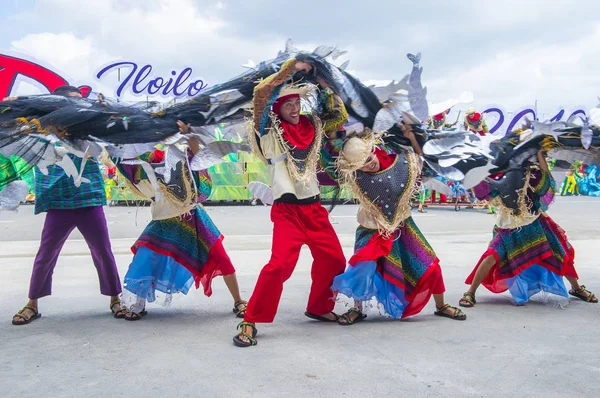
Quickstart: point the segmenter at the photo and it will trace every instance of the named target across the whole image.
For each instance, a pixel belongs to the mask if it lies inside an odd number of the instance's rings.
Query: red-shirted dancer
[[[272,323],[275,317],[285,281],[289,279],[297,263],[302,245],[307,244],[314,259],[311,271],[312,284],[305,315],[316,320],[337,323],[338,317],[333,311],[335,304],[335,294],[330,290],[334,277],[344,271],[345,259],[339,240],[329,220],[329,213],[320,203],[320,191],[316,174],[318,158],[324,136],[330,134],[334,137],[337,130],[348,118],[341,99],[331,92],[333,101],[326,101],[324,105],[333,108],[326,110],[327,119],[322,120],[315,115],[300,115],[302,97],[316,87],[311,85],[285,85],[296,71],[311,72],[311,64],[293,59],[286,62],[278,72],[261,82],[254,90],[254,135],[255,152],[267,162],[271,179],[274,202],[271,212],[271,219],[274,224],[271,260],[262,269],[252,296],[249,301],[244,321],[238,325],[239,333],[232,339],[235,345],[245,347],[257,345],[255,323]]]

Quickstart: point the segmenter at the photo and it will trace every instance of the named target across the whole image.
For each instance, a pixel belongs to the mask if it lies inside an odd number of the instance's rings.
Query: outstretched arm
[[[415,136],[411,126],[408,124],[404,124],[406,123],[402,122],[398,124],[398,125],[403,133],[404,137],[406,137],[410,142],[414,150],[417,155],[422,156],[422,149]]]
[[[551,176],[551,173],[548,166],[546,159],[545,153],[542,149],[537,152],[537,156],[539,164],[541,169],[549,175]]]
[[[200,150],[200,144],[197,138],[192,136],[187,136],[186,139],[190,148],[190,149],[194,155]],[[191,128],[190,124],[185,123],[178,119],[177,124],[177,125],[182,134],[186,134],[184,135],[190,134],[191,130]]]

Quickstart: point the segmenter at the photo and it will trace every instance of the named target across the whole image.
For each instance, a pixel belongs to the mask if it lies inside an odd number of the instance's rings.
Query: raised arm
[[[194,155],[200,150],[200,143],[197,138],[192,136],[187,136],[186,139],[190,148],[190,149]],[[186,135],[191,133],[191,125],[187,124],[178,119],[177,124],[181,133]]]
[[[537,153],[538,163],[539,161],[540,168],[550,176],[551,176],[551,173],[548,166],[546,159],[545,153],[543,150],[539,150]]]
[[[302,61],[298,61],[294,58],[286,61],[278,72],[264,79],[254,88],[253,101],[254,114],[253,118],[255,130],[261,135],[264,134],[263,130],[266,125],[270,108],[275,100],[274,91],[281,86],[295,73],[300,70],[310,71],[311,67],[308,63]]]
[[[410,125],[403,122],[402,122],[398,124],[398,125],[403,133],[404,137],[406,137],[410,142],[414,150],[417,155],[422,156],[422,149],[415,136],[411,126]]]

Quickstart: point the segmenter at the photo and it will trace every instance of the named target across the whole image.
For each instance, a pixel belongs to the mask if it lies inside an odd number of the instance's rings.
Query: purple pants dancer
[[[56,165],[50,165],[45,172],[36,168],[35,179],[35,214],[47,212],[40,247],[34,263],[30,285],[28,303],[13,316],[12,325],[25,325],[40,317],[38,310],[38,299],[51,294],[53,272],[63,245],[73,229],[78,228],[84,237],[90,249],[99,276],[101,293],[110,297],[110,308],[115,318],[124,318],[126,310],[122,307],[118,296],[121,292],[120,280],[112,252],[105,218],[102,206],[106,205],[106,194],[99,162],[96,158],[90,158],[83,164],[82,159],[68,154],[77,170],[81,170],[86,183],[76,186],[71,177],[66,174],[63,168]],[[82,97],[79,88],[69,86],[62,86],[55,89],[55,94],[71,97]]]
[[[42,234],[40,247],[35,260],[30,285],[29,298],[33,300],[47,296],[51,294],[52,276],[55,267],[61,250],[70,233],[76,228],[80,231],[89,246],[94,264],[99,276],[101,294],[108,296],[117,296],[122,292],[121,285],[116,264],[111,248],[105,215],[101,206],[94,206],[75,209],[52,209],[48,210]]]

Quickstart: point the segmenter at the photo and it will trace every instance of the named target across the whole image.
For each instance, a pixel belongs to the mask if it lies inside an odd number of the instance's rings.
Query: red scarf
[[[469,121],[474,122],[476,122],[480,120],[481,114],[476,112],[476,113],[473,114],[468,116]]]
[[[293,125],[281,119],[281,126],[283,130],[283,136],[290,144],[299,149],[304,150],[309,148],[315,137],[315,131],[310,119],[307,116],[299,115],[299,124]]]
[[[395,160],[396,156],[395,154],[389,154],[385,151],[379,148],[375,148],[374,152],[378,159],[380,164],[380,171],[383,171],[391,167]]]

